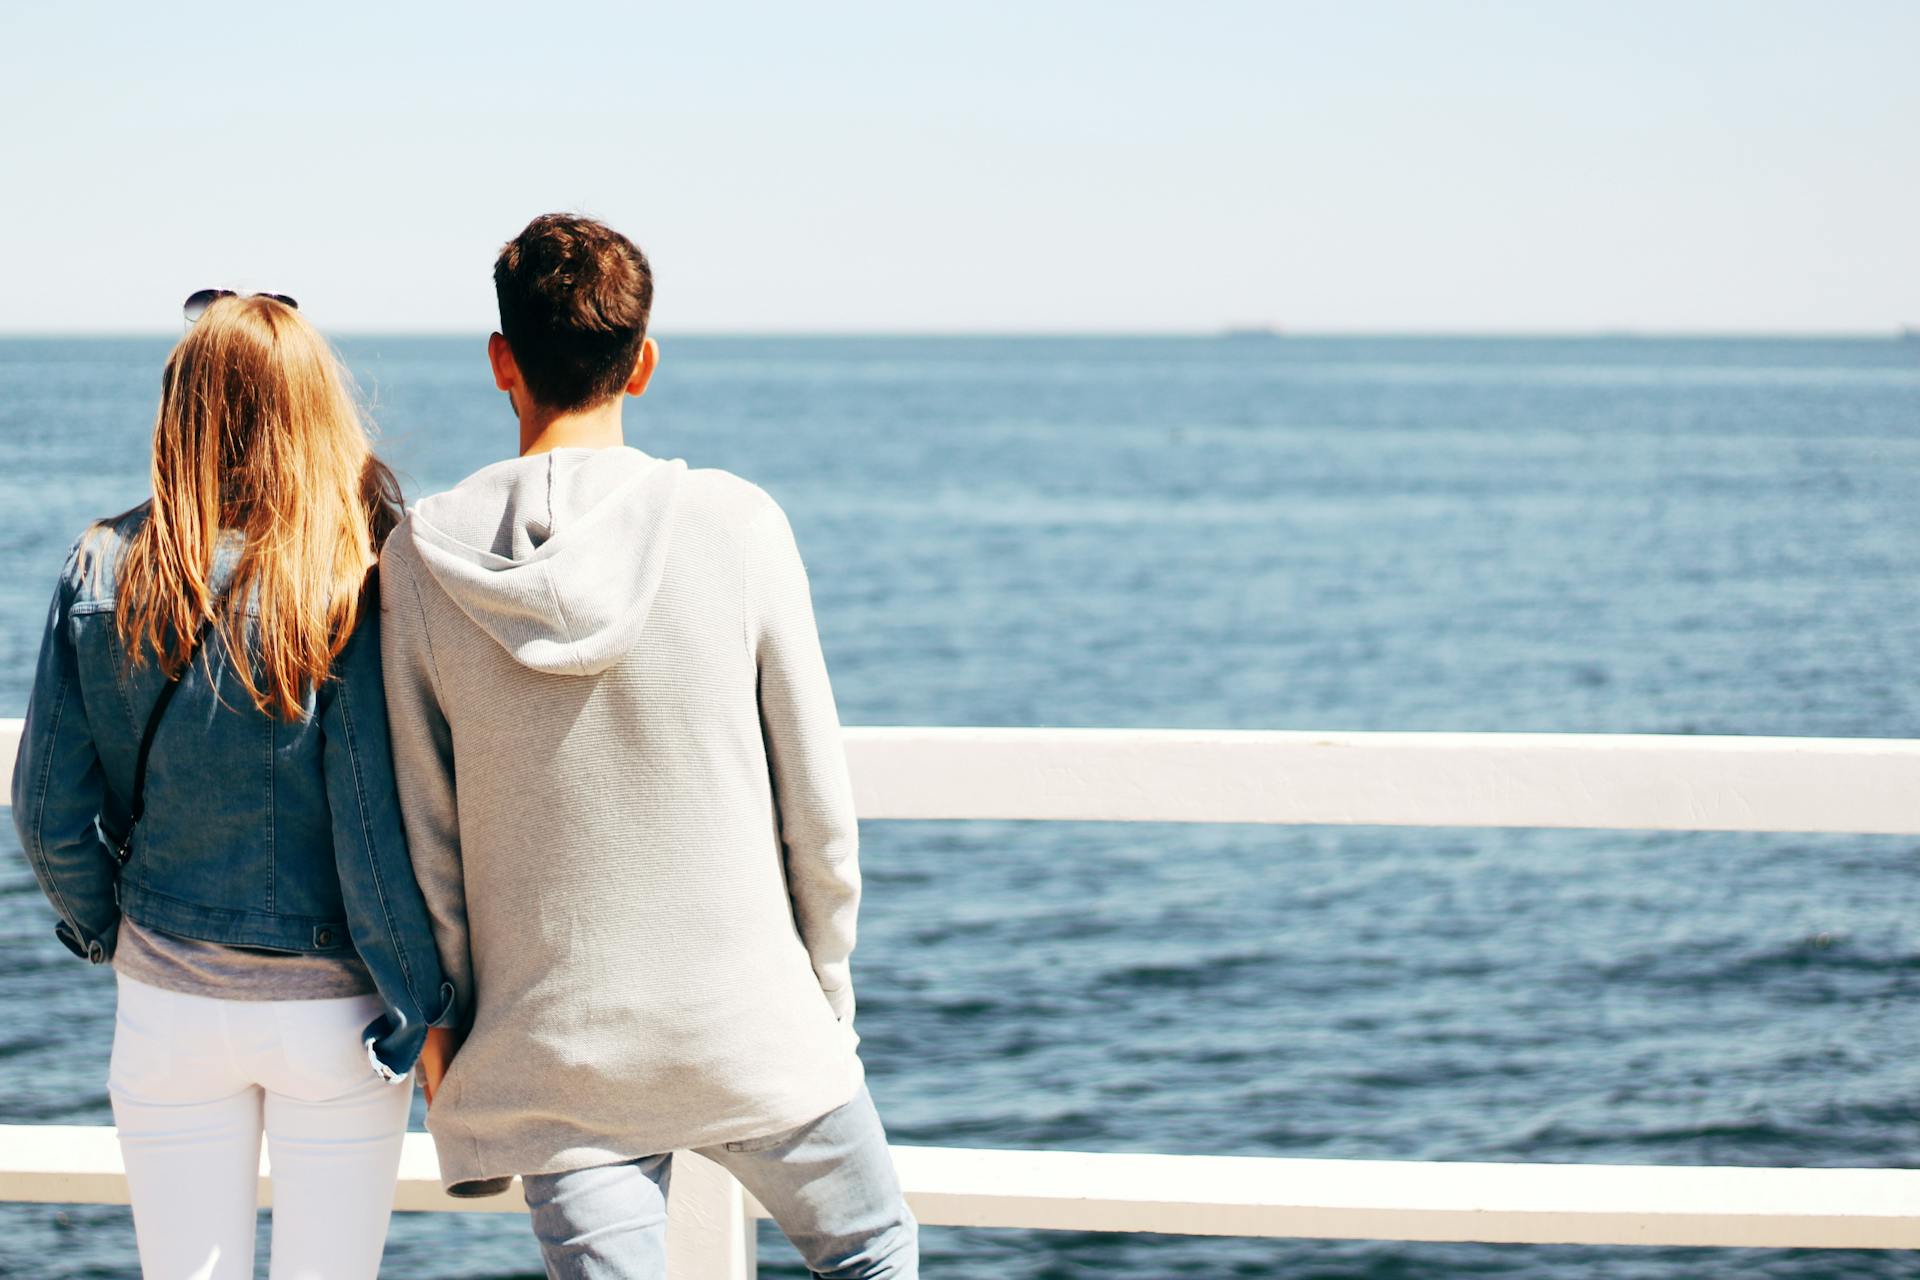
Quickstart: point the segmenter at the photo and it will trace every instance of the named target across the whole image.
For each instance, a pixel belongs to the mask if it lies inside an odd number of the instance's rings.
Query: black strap
[[[212,623],[211,619],[203,623],[180,669],[163,687],[148,717],[138,749],[128,826],[115,854],[117,864],[123,868],[130,858],[134,832],[144,812],[144,790],[150,752],[160,724],[170,703],[191,666],[195,655],[204,642]]]

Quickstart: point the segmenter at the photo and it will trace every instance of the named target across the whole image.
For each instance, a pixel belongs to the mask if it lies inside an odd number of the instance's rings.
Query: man
[[[692,468],[624,446],[622,404],[647,390],[659,353],[646,331],[653,284],[647,259],[626,237],[588,218],[546,214],[504,247],[494,267],[501,329],[489,339],[493,374],[519,419],[520,453],[419,504],[388,540],[382,556],[383,650],[396,771],[414,864],[460,1009],[459,1033],[438,1033],[422,1065],[443,1177],[453,1194],[495,1194],[520,1174],[550,1277],[664,1277],[665,1205],[673,1149],[694,1149],[725,1166],[767,1207],[816,1273],[842,1277],[916,1276],[917,1239],[857,1057],[849,963],[859,894],[857,830],[837,719],[801,561],[783,511],[759,488],[725,471]]]

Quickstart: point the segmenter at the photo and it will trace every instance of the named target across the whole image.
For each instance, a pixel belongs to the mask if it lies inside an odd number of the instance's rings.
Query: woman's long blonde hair
[[[399,488],[391,472],[374,455],[347,376],[325,341],[292,307],[257,296],[216,300],[174,349],[166,365],[153,442],[152,497],[148,517],[128,542],[116,573],[116,625],[124,650],[136,666],[154,654],[170,676],[183,670],[202,625],[211,622],[231,656],[233,669],[257,709],[289,721],[302,718],[307,694],[320,685],[357,622],[364,582],[382,540],[398,519]],[[212,590],[216,547],[222,530],[237,530],[245,539],[231,582],[218,600]]]

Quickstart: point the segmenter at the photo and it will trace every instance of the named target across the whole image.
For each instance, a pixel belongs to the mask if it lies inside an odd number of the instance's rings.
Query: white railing
[[[846,732],[859,812],[871,819],[1024,819],[1822,832],[1920,835],[1920,741],[1585,735],[905,728],[854,728]],[[926,1224],[1231,1235],[1543,1243],[1920,1249],[1920,1171],[1381,1162],[897,1147],[894,1154],[915,1213]],[[124,1203],[125,1183],[111,1129],[0,1126],[0,1200]],[[765,1213],[715,1165],[676,1160],[670,1243],[675,1277],[737,1280],[753,1271],[753,1220]],[[404,1210],[522,1211],[516,1194],[476,1203],[442,1195],[430,1139],[410,1135],[395,1206]],[[19,721],[0,721],[0,775],[10,775]]]

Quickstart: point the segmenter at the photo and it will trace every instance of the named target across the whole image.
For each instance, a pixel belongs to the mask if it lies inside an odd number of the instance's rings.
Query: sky
[[[204,285],[284,291],[329,332],[480,332],[492,327],[491,256],[532,215],[561,208],[599,216],[639,241],[656,265],[656,332],[1205,332],[1251,324],[1302,332],[1884,332],[1920,322],[1920,8],[1912,1],[1401,3],[1060,2],[740,4],[93,4],[0,0],[0,332],[178,332],[180,299]]]

